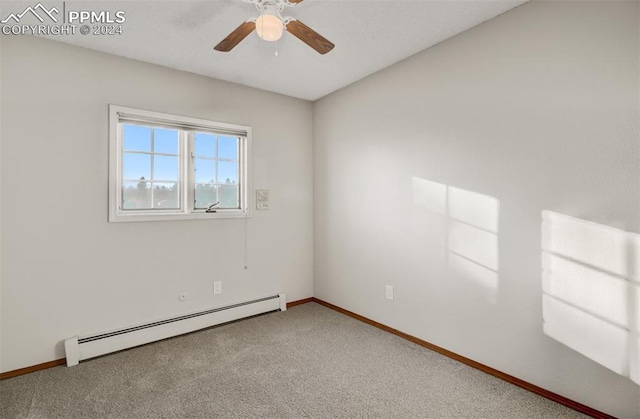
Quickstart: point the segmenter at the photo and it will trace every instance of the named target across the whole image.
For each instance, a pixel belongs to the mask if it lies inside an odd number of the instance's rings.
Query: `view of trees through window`
[[[195,132],[194,137],[195,197],[195,209],[207,208],[211,205],[218,203],[217,208],[239,208],[239,194],[238,181],[239,155],[238,138],[205,133]]]
[[[122,167],[122,208],[126,210],[164,209],[171,210],[180,209],[182,193],[187,192],[180,190],[182,171],[180,164],[181,137],[179,130],[130,124],[123,124]],[[213,205],[216,208],[239,208],[239,138],[208,133],[195,132],[186,135],[193,144],[192,156],[195,184],[193,194],[195,202],[195,209],[206,209]]]

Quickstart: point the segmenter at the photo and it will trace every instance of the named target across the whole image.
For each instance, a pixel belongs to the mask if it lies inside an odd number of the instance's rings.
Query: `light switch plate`
[[[268,210],[269,208],[269,190],[256,190],[256,208],[259,210]]]
[[[394,290],[393,286],[389,285],[388,284],[385,288],[385,295],[386,299],[391,300],[395,299],[394,298]]]

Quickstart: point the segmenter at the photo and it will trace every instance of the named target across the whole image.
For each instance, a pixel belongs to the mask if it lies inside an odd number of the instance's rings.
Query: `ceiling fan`
[[[255,30],[261,39],[272,42],[279,40],[282,36],[285,29],[290,33],[321,54],[325,54],[332,50],[335,45],[297,19],[290,17],[283,17],[281,14],[285,7],[291,7],[303,1],[304,0],[241,0],[247,3],[254,4],[260,13],[259,17],[250,19],[246,21],[239,26],[217,45],[213,49],[222,52],[229,52],[253,31]]]

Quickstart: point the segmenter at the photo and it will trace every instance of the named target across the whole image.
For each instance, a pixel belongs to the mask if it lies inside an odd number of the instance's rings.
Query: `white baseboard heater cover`
[[[284,293],[280,294],[238,303],[194,313],[103,333],[82,337],[72,337],[65,340],[65,349],[67,366],[77,365],[80,361],[145,344],[209,327],[252,316],[274,311],[286,311],[286,297]]]

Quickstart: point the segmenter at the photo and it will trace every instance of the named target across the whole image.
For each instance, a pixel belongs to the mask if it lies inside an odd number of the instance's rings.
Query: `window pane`
[[[194,137],[195,147],[195,155],[202,157],[210,157],[212,158],[216,156],[215,151],[215,145],[216,135],[210,134],[199,133],[195,133],[195,139]]]
[[[226,159],[237,160],[238,154],[238,139],[233,137],[219,137],[218,142],[218,159]]]
[[[123,160],[123,179],[134,180],[150,180],[151,176],[151,154],[128,153],[124,153]]]
[[[159,209],[178,209],[180,205],[179,204],[179,186],[177,182],[175,183],[154,183],[153,196],[153,200],[154,208]]]
[[[221,208],[239,208],[238,193],[238,184],[234,185],[220,185],[219,190],[220,205],[218,206]]]
[[[179,143],[178,138],[179,138],[177,130],[173,130],[156,128],[154,131],[154,152],[156,153],[173,154],[178,155]]]
[[[142,126],[125,124],[123,127],[123,148],[126,150],[144,151],[151,152],[151,128]]]
[[[151,209],[151,191],[149,182],[143,181],[137,182],[124,182],[122,191],[123,193],[123,209]]]
[[[175,181],[179,180],[179,161],[178,157],[163,156],[159,156],[155,155],[154,158],[154,181],[163,181],[167,180],[171,181]]]
[[[206,208],[215,203],[218,202],[217,189],[215,185],[196,184],[195,191],[195,197],[196,203],[195,207],[199,209]]]
[[[218,161],[218,183],[238,183],[238,177],[237,172],[238,166],[236,162]]]
[[[201,183],[212,183],[216,181],[215,172],[215,161],[211,160],[195,159],[195,174],[196,182]]]

